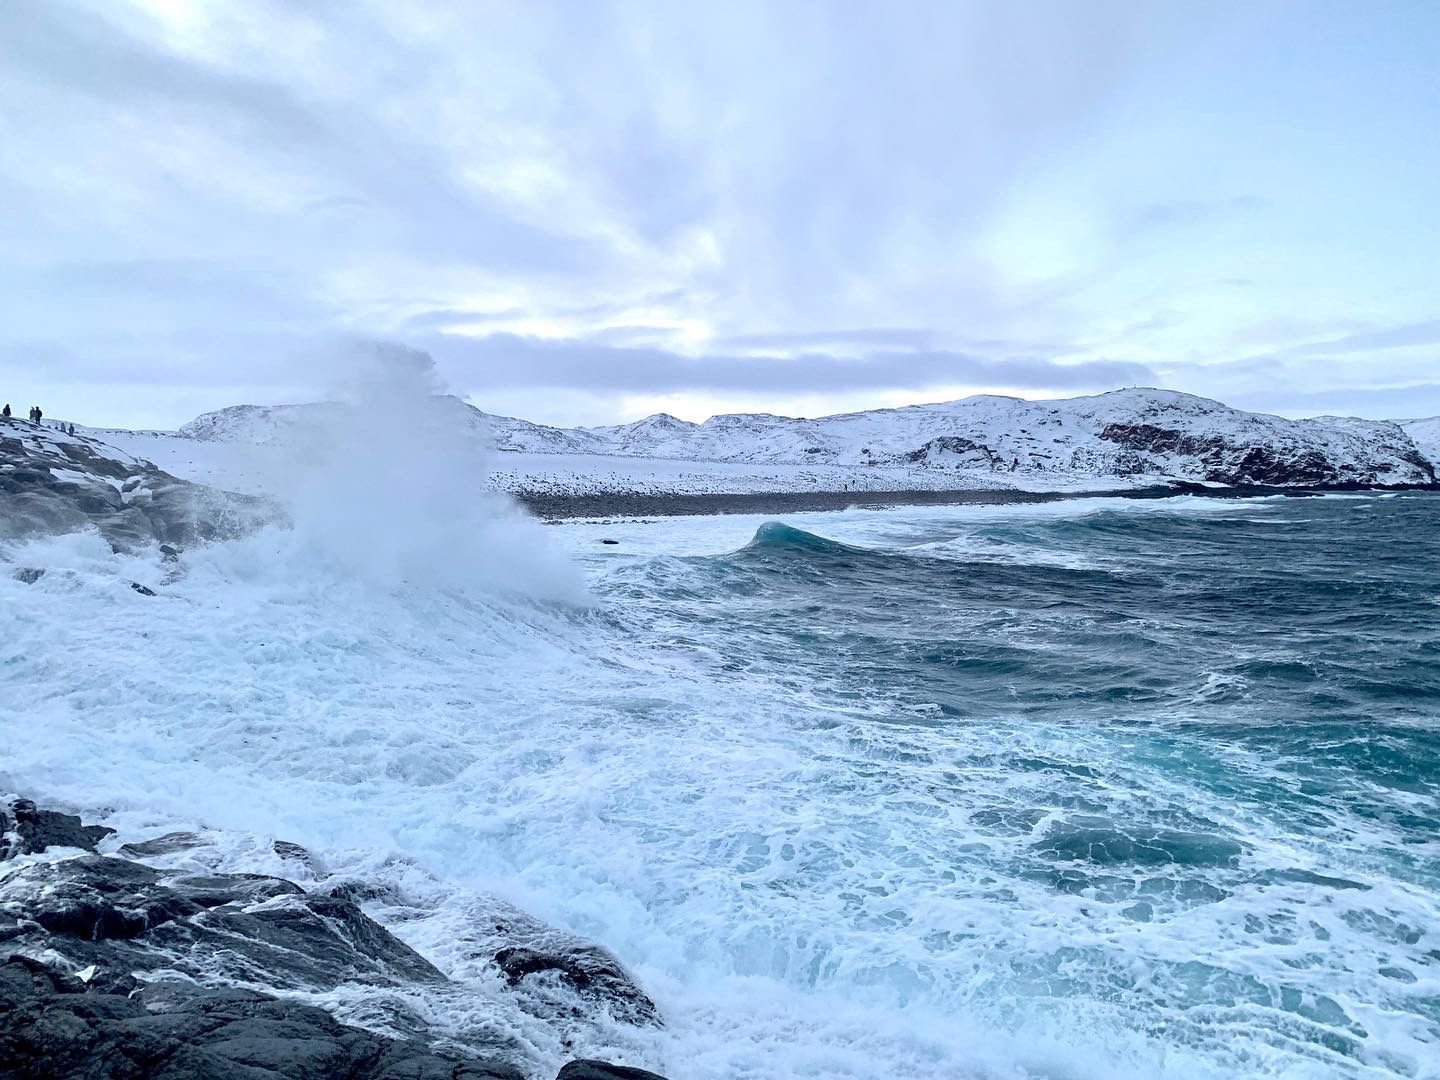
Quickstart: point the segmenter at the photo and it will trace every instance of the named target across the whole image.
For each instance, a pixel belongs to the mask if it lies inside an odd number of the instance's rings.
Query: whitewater
[[[48,568],[33,585],[0,575],[0,700],[7,742],[0,782],[93,811],[124,834],[202,827],[224,838],[224,868],[296,875],[269,847],[279,837],[315,852],[314,878],[378,885],[365,909],[456,980],[442,989],[348,988],[314,998],[348,1021],[384,1029],[388,994],[460,1041],[494,1030],[539,1074],[580,1052],[687,1077],[1430,1077],[1440,1072],[1440,497],[1430,494],[1251,500],[1083,500],[1039,506],[919,508],[802,515],[778,522],[740,516],[539,526],[502,501],[466,500],[366,443],[337,435],[316,445],[347,463],[295,479],[292,522],[185,552],[178,566],[155,552],[116,554],[94,534],[49,537],[7,551],[11,562]],[[524,1013],[485,961],[483,918],[505,903],[613,949],[661,1007],[663,1029]],[[441,440],[423,448],[428,459],[464,454]]]

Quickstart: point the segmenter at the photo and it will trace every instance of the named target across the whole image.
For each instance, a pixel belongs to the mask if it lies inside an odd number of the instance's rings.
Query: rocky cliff
[[[233,494],[185,481],[86,435],[68,435],[57,426],[12,419],[0,421],[0,540],[12,540],[94,527],[118,551],[152,543],[182,546],[198,541],[241,535],[278,512],[275,506],[264,499]]]

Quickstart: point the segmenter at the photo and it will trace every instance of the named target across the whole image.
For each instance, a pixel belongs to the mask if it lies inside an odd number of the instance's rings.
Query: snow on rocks
[[[1398,421],[1398,423],[1410,438],[1420,453],[1433,464],[1440,468],[1440,417]]]
[[[957,401],[804,419],[758,414],[722,414],[697,425],[662,413],[622,426],[564,429],[486,414],[453,398],[443,400],[458,422],[499,448],[491,482],[504,490],[554,495],[608,492],[698,494],[831,490],[873,491],[1007,489],[1059,491],[1161,483],[1299,486],[1403,486],[1435,483],[1440,423],[1419,420],[1409,428],[1391,422],[1332,417],[1296,420],[1238,410],[1208,399],[1166,390],[1132,388],[1089,397],[1042,401],[983,395]],[[330,403],[274,407],[238,406],[205,415],[180,428],[179,435],[193,440],[272,445],[301,437],[316,420],[347,406]]]
[[[11,419],[0,421],[0,540],[13,540],[95,527],[115,550],[127,550],[153,542],[187,544],[198,540],[237,535],[249,530],[274,513],[274,508],[262,500],[208,489],[164,472],[148,462],[86,435],[70,435],[57,427]]]

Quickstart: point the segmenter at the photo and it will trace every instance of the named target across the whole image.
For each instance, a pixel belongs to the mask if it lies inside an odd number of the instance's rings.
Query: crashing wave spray
[[[428,354],[396,346],[375,345],[365,348],[332,395],[336,405],[315,411],[288,436],[294,469],[281,492],[288,502],[297,536],[350,571],[377,582],[418,584],[446,588],[472,588],[565,603],[585,603],[586,595],[580,572],[553,547],[541,526],[507,496],[486,486],[491,459],[484,416],[457,398],[447,395]]]

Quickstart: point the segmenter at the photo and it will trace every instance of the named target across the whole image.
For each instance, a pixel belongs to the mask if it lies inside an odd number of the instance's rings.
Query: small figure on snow
[[[12,413],[10,404],[6,403],[0,411],[0,416],[7,420],[11,418]]]

